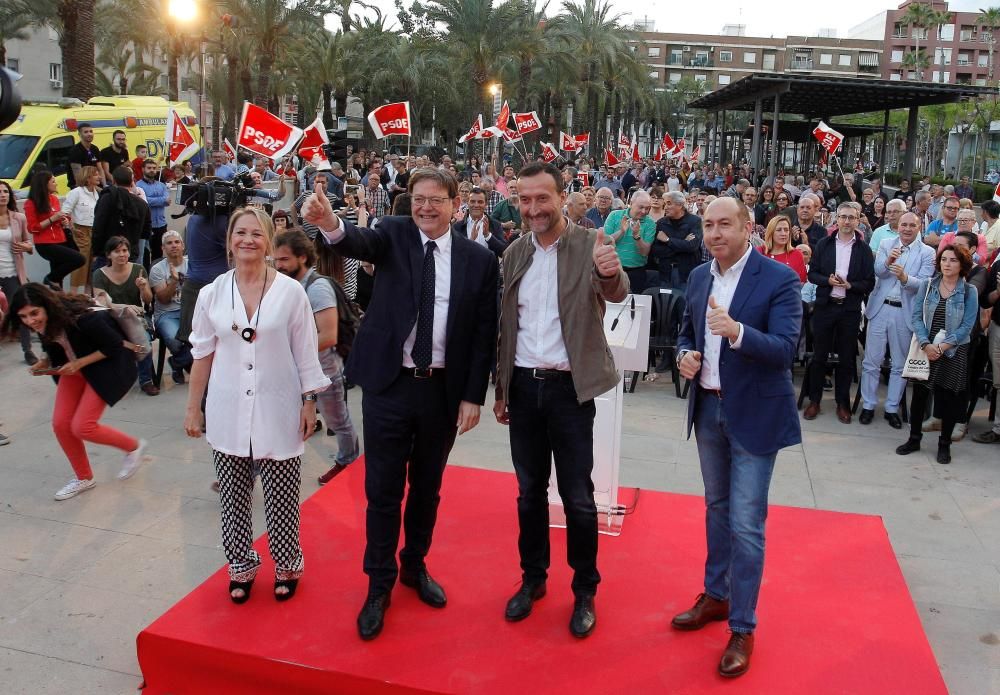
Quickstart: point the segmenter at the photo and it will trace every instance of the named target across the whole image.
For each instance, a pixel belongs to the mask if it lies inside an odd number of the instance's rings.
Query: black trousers
[[[514,368],[508,397],[509,429],[512,458],[519,485],[518,509],[519,529],[518,543],[524,583],[536,583],[546,580],[550,561],[549,519],[547,491],[554,458],[559,493],[565,510],[567,525],[567,560],[574,573],[572,588],[577,595],[594,595],[601,578],[597,569],[598,531],[594,488],[591,476],[593,467],[593,427],[596,409],[593,399],[580,404],[568,371],[565,377],[541,380],[534,378],[530,370]]]
[[[634,294],[640,294],[646,289],[647,283],[646,266],[634,268],[623,268],[629,280],[630,286],[630,292]]]
[[[399,573],[395,557],[399,543],[401,520],[405,537],[399,560],[403,571],[412,574],[425,568],[425,560],[430,548],[440,500],[440,487],[445,466],[456,437],[456,418],[448,413],[444,375],[423,379],[402,373],[394,383],[382,393],[364,393],[362,403],[365,446],[365,487],[367,500],[366,531],[367,543],[362,567],[369,578],[369,592],[379,593],[391,590]],[[403,512],[401,508],[407,483],[409,487]]]
[[[44,278],[44,282],[50,282],[62,286],[65,277],[73,271],[83,266],[85,262],[84,256],[77,250],[65,244],[49,243],[42,243],[34,245],[38,254],[50,263],[50,271]]]
[[[956,423],[964,421],[968,403],[968,392],[957,392],[937,386],[929,385],[925,382],[911,380],[913,387],[910,418],[910,439],[920,440],[922,436],[922,428],[926,405],[932,388],[934,396],[933,409],[933,416],[941,418],[941,440],[950,443]]]
[[[200,291],[207,283],[198,282],[187,277],[181,288],[181,296],[180,300],[181,306],[178,331],[175,336],[175,340],[188,344],[190,335],[193,317],[198,297]]]
[[[836,404],[847,408],[851,407],[850,389],[856,373],[857,348],[861,317],[860,309],[847,309],[842,305],[828,303],[824,305],[815,305],[812,318],[812,327],[814,351],[810,367],[809,382],[809,402],[819,403],[822,398],[828,356],[830,352],[837,352],[839,359],[835,372],[835,398]]]

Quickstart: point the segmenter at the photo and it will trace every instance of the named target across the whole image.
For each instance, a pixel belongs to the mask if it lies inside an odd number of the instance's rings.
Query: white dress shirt
[[[467,235],[469,239],[474,241],[483,247],[488,248],[487,240],[490,233],[490,226],[489,219],[485,214],[479,219],[480,227],[480,233],[473,240],[473,227],[476,223],[470,215],[466,216]]]
[[[853,235],[849,241],[842,241],[838,233],[835,239],[835,268],[836,272],[842,279],[846,280],[849,272],[849,265],[854,244],[858,237]],[[846,298],[846,289],[843,287],[832,287],[830,296],[834,298]]]
[[[518,289],[518,328],[514,364],[519,367],[553,369],[566,371],[570,369],[570,363],[563,339],[558,300],[557,254],[561,238],[547,248],[540,247],[533,232],[530,237],[535,249],[531,264],[522,277]]]
[[[434,253],[435,265],[435,299],[432,341],[432,360],[429,368],[445,368],[446,333],[451,284],[451,247],[452,239],[450,230],[435,240],[436,248]],[[410,354],[416,338],[417,319],[403,345],[402,367],[411,368],[416,367]],[[337,244],[344,236],[344,226],[341,221],[335,231],[318,230],[330,243]],[[426,243],[431,240],[421,229],[419,233],[422,251],[426,251]]]
[[[332,382],[323,373],[318,356],[318,337],[312,310],[304,289],[298,281],[278,273],[254,316],[248,322],[242,299],[233,283],[233,271],[229,270],[199,292],[190,337],[193,358],[200,359],[214,354],[206,404],[206,437],[212,448],[226,454],[247,458],[252,448],[254,459],[286,460],[301,455],[305,449],[299,427],[303,393],[325,390]],[[244,341],[240,332],[249,326],[256,329],[254,342]]]
[[[91,191],[81,186],[73,189],[68,193],[62,207],[62,211],[70,213],[74,224],[82,226],[92,227],[94,222],[94,214],[99,196],[98,190]]]
[[[451,284],[451,267],[452,237],[450,231],[435,240],[436,247],[434,251],[435,271],[435,294],[433,323],[431,368],[445,368],[446,333]],[[411,354],[416,337],[417,325],[419,318],[418,316],[403,346],[403,366],[409,368],[415,367]],[[420,231],[419,235],[422,249],[426,250],[426,245],[430,238]]]
[[[713,282],[708,296],[715,298],[717,306],[728,310],[731,305],[744,268],[750,255],[755,252],[752,245],[748,245],[747,249],[742,257],[724,273],[720,272],[717,260],[713,259],[710,266]],[[718,390],[722,388],[721,383],[719,362],[722,348],[722,336],[714,335],[708,325],[707,316],[711,308],[706,308],[706,320],[704,330],[704,353],[702,358],[699,383],[703,389]],[[730,341],[731,349],[738,350],[741,346],[744,333],[743,324],[739,324],[739,333],[735,341]]]

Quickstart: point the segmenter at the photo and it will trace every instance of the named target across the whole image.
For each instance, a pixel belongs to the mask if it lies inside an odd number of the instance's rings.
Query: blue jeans
[[[344,384],[342,360],[338,356],[336,367],[325,369],[324,373],[332,382],[329,388],[317,394],[317,406],[326,422],[326,426],[334,431],[337,439],[338,451],[335,458],[336,463],[346,466],[358,458],[359,454],[359,441],[354,427],[352,423],[346,397],[346,392]]]
[[[768,490],[777,452],[762,456],[752,454],[742,447],[729,432],[720,399],[716,396],[699,389],[694,418],[694,426],[705,489],[706,511],[707,557],[705,571],[705,592],[714,599],[730,601],[729,626],[733,632],[751,633],[756,627],[756,607],[764,565],[765,527],[768,505]]]
[[[154,382],[153,373],[153,367],[152,352],[150,352],[142,360],[137,363],[138,379],[140,385],[145,385],[145,384]]]
[[[180,322],[180,309],[163,312],[155,320],[155,329],[159,338],[165,342],[173,359],[170,366],[182,368],[190,367],[192,363],[189,346],[177,340],[176,335],[178,331]]]

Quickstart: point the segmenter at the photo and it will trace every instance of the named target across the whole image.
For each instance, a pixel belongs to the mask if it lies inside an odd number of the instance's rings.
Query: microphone
[[[635,313],[636,307],[634,294],[630,296],[630,319],[634,321],[635,317]]]

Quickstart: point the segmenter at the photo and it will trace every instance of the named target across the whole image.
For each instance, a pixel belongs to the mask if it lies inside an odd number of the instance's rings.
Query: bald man
[[[585,216],[588,208],[586,196],[579,192],[575,192],[568,195],[566,199],[566,214],[570,221],[584,228],[591,229],[595,228],[595,223]]]
[[[651,198],[646,191],[640,190],[633,194],[629,208],[611,212],[604,224],[604,231],[614,242],[623,267],[629,279],[632,293],[641,294],[647,286],[646,271],[647,258],[656,235],[656,223],[650,218]]]

